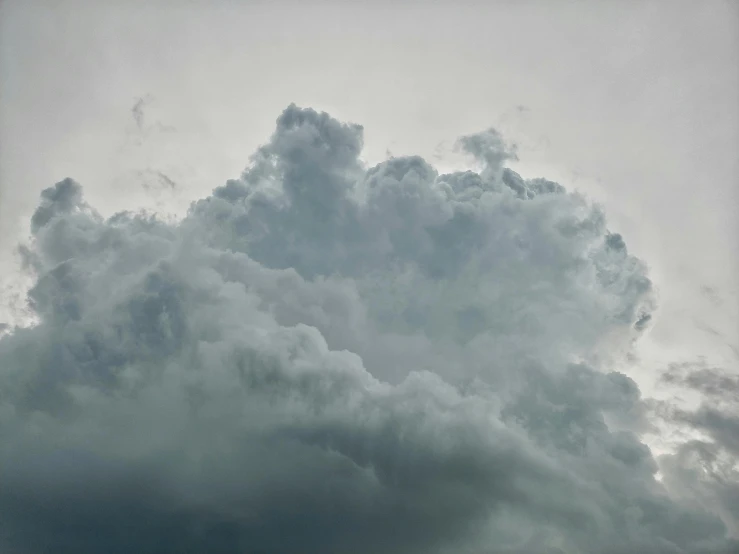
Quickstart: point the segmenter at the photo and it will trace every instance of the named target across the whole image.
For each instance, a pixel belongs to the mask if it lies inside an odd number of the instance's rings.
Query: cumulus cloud
[[[687,494],[674,493],[657,479],[658,464],[639,436],[651,423],[635,381],[608,368],[608,355],[627,351],[647,324],[655,304],[644,264],[629,254],[622,238],[608,230],[602,210],[550,180],[523,178],[504,165],[515,153],[494,130],[462,138],[459,143],[482,169],[441,175],[421,157],[392,158],[371,168],[360,162],[363,128],[293,104],[279,116],[273,137],[254,154],[246,171],[195,204],[178,223],[142,214],[121,213],[106,219],[85,203],[81,186],[69,178],[46,190],[31,223],[33,239],[22,253],[36,280],[27,297],[39,322],[0,338],[0,544],[6,551],[27,554],[46,552],[455,553],[729,553],[738,546],[718,511]],[[695,478],[691,482],[707,495],[712,487]],[[689,466],[676,462],[672,477]]]

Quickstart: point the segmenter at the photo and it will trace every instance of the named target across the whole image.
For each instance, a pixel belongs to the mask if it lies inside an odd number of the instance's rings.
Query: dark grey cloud
[[[697,429],[708,432],[716,442],[722,445],[727,449],[735,456],[739,456],[739,414],[734,414],[720,410],[713,406],[703,404],[699,409],[693,412],[681,411],[677,413],[677,419],[688,424]]]
[[[709,366],[702,360],[695,362],[671,363],[661,377],[663,382],[689,388],[698,391],[716,401],[739,403],[739,376],[730,373],[722,368]]]
[[[733,533],[739,532],[739,469],[736,464],[736,453],[727,451],[725,447],[715,439],[710,441],[696,439],[688,441],[678,447],[675,453],[661,457],[660,463],[665,482],[678,498],[698,503],[721,515]]]
[[[657,478],[658,465],[639,434],[650,425],[640,391],[629,377],[581,360],[629,348],[655,304],[644,264],[627,253],[623,239],[608,231],[602,210],[550,180],[525,179],[503,166],[512,153],[494,130],[463,138],[460,143],[483,169],[442,175],[420,157],[392,158],[369,169],[360,162],[363,128],[293,104],[281,114],[272,138],[256,152],[244,173],[196,203],[181,222],[166,222],[149,215],[121,213],[105,220],[83,201],[82,188],[69,178],[46,190],[32,221],[33,240],[22,252],[36,280],[28,296],[40,322],[0,338],[0,546],[13,553],[117,552],[526,553],[728,553],[736,546],[718,512],[686,495],[673,495]],[[714,485],[694,481],[708,495]]]
[[[662,401],[656,405],[656,412],[662,420],[679,429],[702,436],[678,446],[675,453],[663,457],[662,470],[673,490],[678,491],[720,511],[734,533],[739,532],[739,467],[736,462],[739,458],[739,378],[725,369],[708,365],[703,359],[695,361],[670,364],[661,377],[664,384],[699,393],[701,399],[697,407],[689,408],[670,401]]]

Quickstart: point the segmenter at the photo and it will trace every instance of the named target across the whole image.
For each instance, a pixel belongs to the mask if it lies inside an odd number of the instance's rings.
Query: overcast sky
[[[518,154],[506,164],[525,178],[546,177],[603,205],[608,231],[621,234],[630,254],[645,262],[658,308],[636,346],[611,366],[635,379],[646,396],[659,395],[669,365],[674,384],[678,368],[718,368],[730,377],[739,374],[739,3],[734,1],[578,2],[567,1],[390,3],[208,2],[56,2],[0,1],[0,278],[4,287],[0,319],[16,324],[18,303],[12,291],[18,275],[17,243],[28,238],[41,191],[69,176],[83,186],[85,200],[106,217],[120,210],[144,208],[182,217],[189,205],[243,172],[256,148],[269,142],[280,114],[292,103],[364,127],[361,159],[368,167],[392,157],[419,155],[441,172],[482,166],[458,147],[457,138],[494,127]],[[371,374],[375,353],[345,346],[360,356]],[[281,263],[246,252],[267,268]]]

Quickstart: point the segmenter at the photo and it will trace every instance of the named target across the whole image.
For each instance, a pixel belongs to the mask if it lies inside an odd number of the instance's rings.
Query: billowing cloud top
[[[653,306],[651,284],[642,263],[628,254],[622,236],[608,232],[602,210],[545,179],[525,180],[504,165],[515,153],[493,129],[460,139],[459,143],[483,169],[442,175],[420,157],[393,158],[367,170],[360,160],[364,129],[293,104],[280,115],[273,138],[255,153],[246,172],[194,204],[180,223],[124,212],[105,219],[85,203],[81,187],[69,178],[44,191],[32,223],[33,240],[22,252],[37,279],[28,296],[39,322],[0,338],[0,547],[11,553],[247,553],[728,553],[739,546],[724,522],[735,513],[727,502],[712,511],[714,481],[690,471],[680,454],[670,458],[670,475],[705,492],[701,498],[671,493],[657,477],[658,465],[638,434],[649,427],[648,410],[634,381],[596,361],[627,348],[648,323]]]

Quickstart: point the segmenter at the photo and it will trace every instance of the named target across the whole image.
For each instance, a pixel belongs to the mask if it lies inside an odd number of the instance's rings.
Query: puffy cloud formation
[[[9,553],[441,553],[728,553],[739,546],[718,514],[688,494],[671,494],[657,477],[658,465],[639,434],[651,424],[637,385],[625,375],[608,370],[608,356],[626,350],[647,324],[654,304],[644,264],[628,254],[622,237],[609,232],[601,209],[545,179],[526,180],[504,165],[515,154],[493,129],[459,141],[483,169],[442,175],[420,157],[393,158],[368,169],[360,160],[363,128],[293,105],[282,112],[271,140],[255,153],[247,170],[192,206],[186,218],[175,223],[140,214],[121,213],[105,219],[84,201],[81,187],[69,178],[46,190],[32,221],[33,238],[23,257],[37,278],[28,296],[39,323],[0,337],[0,548]],[[682,471],[684,486],[705,487],[686,461],[674,457],[672,477]]]

